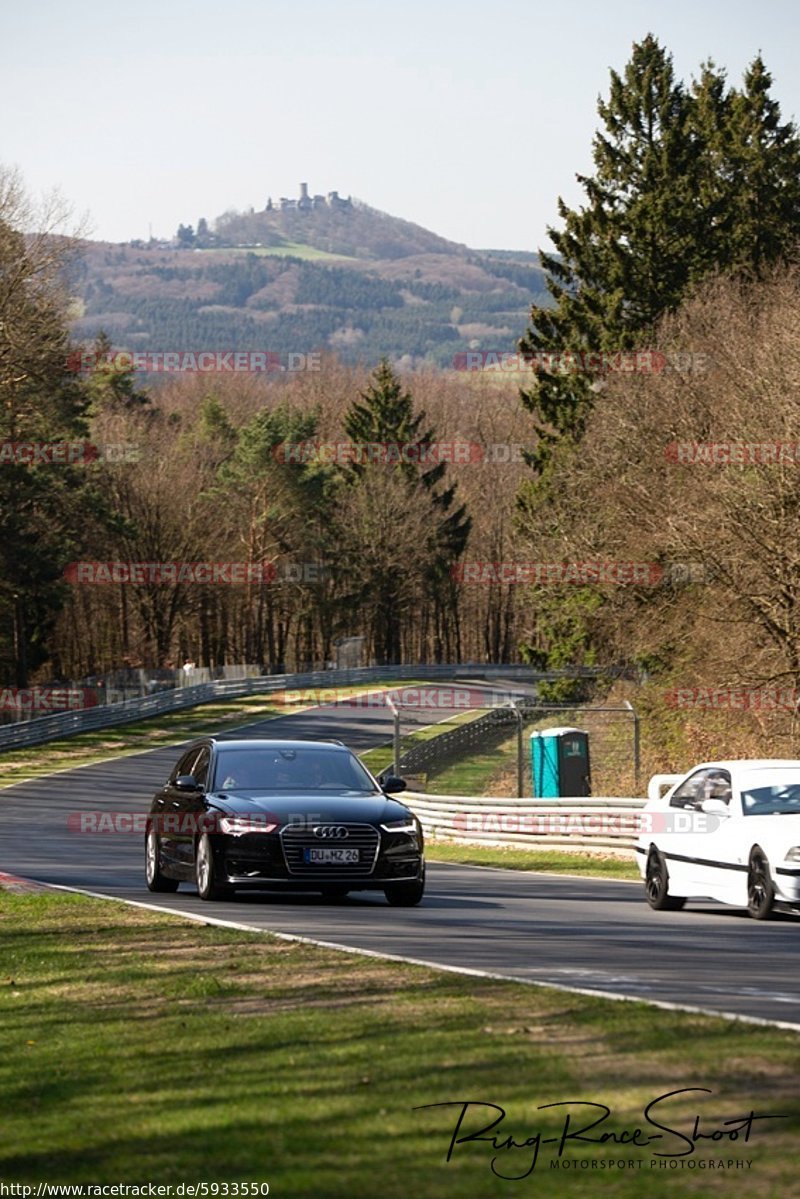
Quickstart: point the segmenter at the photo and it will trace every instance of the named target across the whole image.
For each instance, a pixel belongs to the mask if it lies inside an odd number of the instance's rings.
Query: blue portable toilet
[[[588,732],[572,727],[542,729],[531,734],[531,751],[533,794],[537,798],[585,797],[591,795],[591,783]]]

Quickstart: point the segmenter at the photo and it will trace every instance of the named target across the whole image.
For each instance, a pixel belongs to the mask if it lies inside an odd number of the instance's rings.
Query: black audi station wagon
[[[239,889],[315,891],[331,898],[342,898],[351,891],[382,890],[391,905],[414,906],[422,900],[425,882],[423,830],[417,817],[393,796],[406,788],[403,780],[391,777],[379,784],[354,753],[340,742],[201,738],[182,753],[165,785],[155,794],[146,824],[145,859],[147,887],[154,892],[175,892],[182,881],[195,883],[202,900],[223,899]]]

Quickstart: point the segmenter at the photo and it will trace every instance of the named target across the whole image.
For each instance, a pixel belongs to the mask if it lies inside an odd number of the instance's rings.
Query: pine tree
[[[743,89],[732,94],[730,105],[726,153],[730,214],[727,224],[730,235],[729,251],[724,265],[758,275],[764,268],[795,254],[800,233],[800,141],[794,123],[781,123],[779,105],[769,94],[772,79],[759,55],[746,72]]]
[[[403,391],[402,383],[387,360],[383,359],[375,370],[369,387],[349,409],[344,424],[346,435],[357,445],[377,445],[385,448],[389,458],[397,451],[399,459],[397,466],[410,481],[417,481],[428,490],[435,506],[441,515],[439,535],[442,548],[457,556],[465,547],[470,525],[465,506],[460,506],[451,512],[457,489],[457,484],[438,489],[448,467],[445,460],[436,461],[435,443],[436,435],[433,429],[420,430],[425,421],[425,413],[421,411],[415,414],[412,395]],[[352,470],[357,477],[367,468],[365,463],[357,460],[352,465]],[[433,459],[431,464],[426,463],[427,458]]]
[[[396,463],[407,477],[412,478],[419,474],[415,459],[419,457],[420,448],[432,442],[433,434],[431,430],[419,431],[426,415],[422,412],[415,414],[411,395],[403,391],[402,383],[385,357],[375,370],[369,386],[358,401],[354,401],[346,414],[344,424],[345,433],[355,445],[364,446],[387,447],[390,454],[401,447],[407,447],[405,458]],[[440,479],[445,468],[444,464],[436,464],[422,475],[430,487]],[[357,458],[352,465],[353,474],[360,475],[368,465]]]
[[[587,196],[587,205],[572,211],[559,198],[558,209],[565,228],[547,230],[556,252],[539,252],[553,307],[534,306],[520,349],[534,364],[545,355],[626,350],[646,343],[661,315],[677,308],[692,286],[712,271],[733,269],[754,274],[794,254],[800,231],[800,141],[794,124],[781,124],[778,104],[768,95],[772,80],[759,56],[746,73],[743,90],[727,90],[724,74],[707,61],[690,92],[675,78],[671,57],[650,34],[634,50],[622,76],[612,70],[609,98],[597,105],[603,125],[593,141],[594,175],[578,177]],[[541,479],[561,438],[579,440],[600,381],[585,372],[545,365],[521,399],[533,415],[538,444],[530,458]],[[528,491],[528,506],[543,489],[541,485]]]
[[[207,432],[224,447],[232,436],[235,443],[219,469],[217,495],[224,510],[224,536],[232,542],[239,537],[246,560],[272,563],[278,568],[299,559],[315,567],[323,565],[329,543],[330,513],[334,468],[307,459],[304,451],[295,457],[291,448],[312,446],[317,430],[318,414],[314,411],[303,411],[284,404],[260,412],[236,433],[227,421],[222,407],[214,400],[204,405],[203,422]],[[283,669],[285,665],[286,633],[293,620],[301,623],[312,615],[327,645],[332,635],[337,599],[330,581],[321,569],[319,578],[308,586],[276,581],[252,584],[245,613],[243,634],[249,660],[265,662]]]
[[[681,83],[676,81],[670,56],[651,35],[635,48],[623,76],[612,70],[609,100],[597,104],[604,127],[593,139],[594,176],[578,176],[589,203],[576,211],[557,201],[564,230],[547,229],[556,252],[539,252],[554,306],[533,306],[530,326],[519,346],[527,357],[624,350],[635,346],[642,330],[649,329],[664,311],[678,304],[692,275],[693,248],[702,243],[703,214],[696,201],[695,139],[690,124],[690,99]],[[542,470],[561,435],[580,436],[592,398],[592,378],[567,366],[565,374],[557,367],[539,371],[534,387],[523,394],[523,401],[533,414],[539,443],[532,464]]]
[[[425,571],[428,593],[434,609],[437,633],[437,656],[445,655],[444,645],[455,622],[456,595],[450,569],[466,547],[471,524],[465,505],[456,505],[456,484],[446,485],[444,479],[447,463],[432,451],[435,444],[435,431],[424,428],[425,412],[414,412],[413,400],[387,360],[383,359],[374,372],[369,386],[351,406],[345,417],[344,428],[349,440],[359,447],[376,446],[377,462],[362,461],[360,451],[345,472],[352,486],[362,485],[376,471],[396,470],[405,480],[411,494],[425,495],[430,506],[429,532],[430,564]],[[380,574],[378,599],[380,655],[385,662],[399,661],[401,650],[401,614],[398,610],[396,572],[387,571]],[[403,512],[397,511],[397,521],[403,521]]]
[[[135,371],[130,358],[126,358],[124,351],[117,355],[107,333],[100,331],[90,351],[75,354],[76,365],[88,363],[88,370],[83,389],[90,400],[89,413],[94,416],[103,412],[121,413],[127,411],[146,408],[151,404],[148,392],[138,389]]]

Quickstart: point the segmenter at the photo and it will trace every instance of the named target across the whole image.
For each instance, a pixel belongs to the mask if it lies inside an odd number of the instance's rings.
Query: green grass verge
[[[358,756],[373,774],[377,775],[392,763],[394,757],[392,744],[383,745],[363,752]]]
[[[520,870],[541,871],[593,877],[640,880],[640,875],[632,855],[630,860],[605,854],[599,851],[571,852],[547,849],[535,850],[465,845],[430,840],[426,841],[426,856],[428,860]]]
[[[517,737],[515,732],[512,737],[485,750],[473,753],[453,763],[430,777],[428,789],[430,794],[445,795],[482,795],[491,794],[491,782],[498,774],[512,770],[516,773]]]
[[[538,1194],[633,1199],[665,1194],[681,1196],[728,1196],[737,1184],[761,1199],[795,1194],[800,1108],[796,1085],[800,1040],[789,1032],[359,957],[261,935],[198,925],[122,905],[55,893],[0,894],[0,1092],[5,1110],[0,1125],[0,1177],[6,1183],[269,1182],[272,1195],[316,1199],[427,1199]],[[421,1105],[487,1101],[506,1108],[505,1136],[559,1135],[564,1113],[540,1105],[569,1101],[605,1103],[613,1113],[604,1130],[636,1129],[646,1103],[671,1090],[706,1086],[714,1093],[673,1099],[662,1113],[671,1128],[691,1129],[695,1112],[709,1131],[750,1112],[789,1114],[790,1119],[756,1124],[750,1144],[701,1142],[694,1160],[749,1159],[753,1168],[745,1172],[650,1168],[654,1150],[678,1152],[686,1146],[674,1138],[645,1147],[572,1143],[565,1150],[572,1169],[551,1169],[555,1146],[544,1145],[535,1173],[518,1184],[493,1177],[489,1144],[463,1144],[444,1160],[459,1108],[413,1109]],[[499,1170],[522,1174],[533,1151],[519,1148],[498,1153]],[[369,919],[392,923],[391,909],[376,908]],[[415,913],[424,937],[425,907]]]
[[[403,753],[416,743],[433,739],[445,733],[455,726],[478,719],[485,713],[471,710],[421,728],[409,734],[407,724],[402,740]],[[375,774],[379,773],[392,763],[394,757],[392,741],[364,752],[360,756],[365,765]]]

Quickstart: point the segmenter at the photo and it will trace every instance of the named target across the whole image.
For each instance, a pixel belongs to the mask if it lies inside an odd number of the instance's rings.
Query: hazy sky
[[[800,117],[800,5],[789,0],[676,0],[660,4],[621,0],[399,0],[260,0],[194,1],[4,0],[0,15],[0,163],[19,166],[32,192],[57,186],[78,212],[89,211],[93,236],[116,240],[173,234],[178,224],[214,217],[229,208],[263,207],[268,196],[296,195],[301,179],[316,193],[336,189],[474,247],[533,249],[544,243],[546,226],[555,220],[558,194],[574,205],[581,197],[574,173],[589,169],[598,94],[607,92],[609,67],[624,68],[633,42],[653,31],[673,54],[678,74],[687,79],[710,56],[738,83],[745,65],[762,50],[785,117]]]

